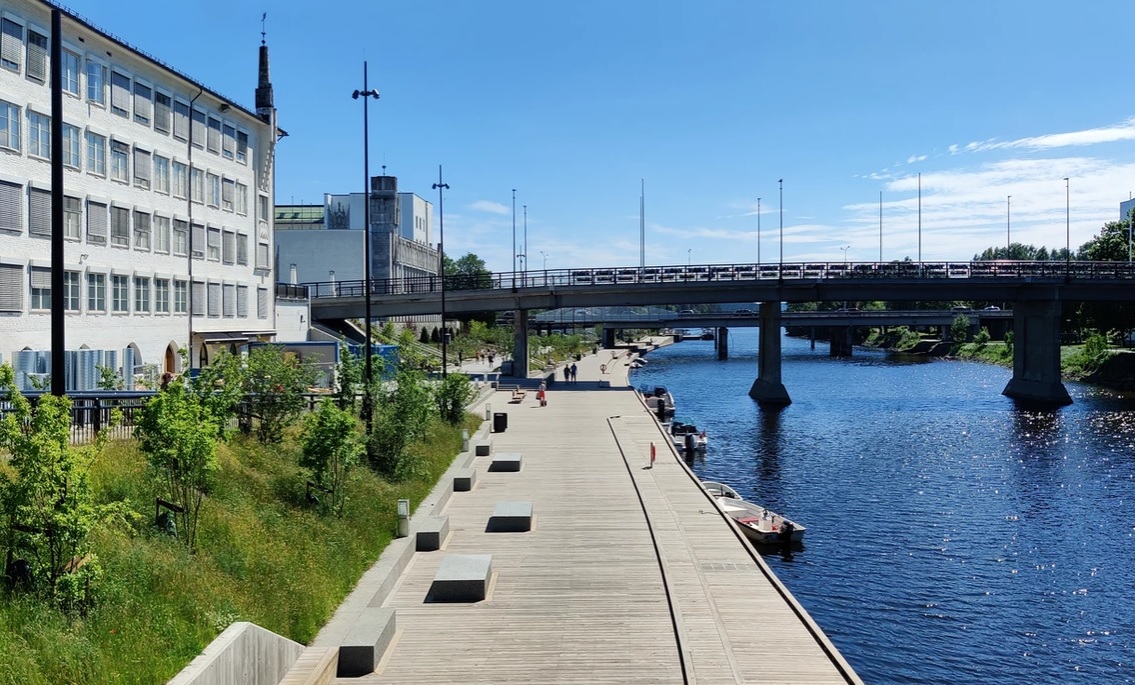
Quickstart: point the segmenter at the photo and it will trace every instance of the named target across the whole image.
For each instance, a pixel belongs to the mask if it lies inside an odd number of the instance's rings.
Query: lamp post
[[[516,214],[515,210],[516,200],[516,189],[512,189],[512,273],[513,271],[512,280],[513,287],[515,287],[515,276],[517,269],[516,231]]]
[[[762,198],[758,197],[757,216],[757,265],[761,263],[761,202]]]
[[[883,193],[880,189],[879,196],[879,263],[883,263]]]
[[[442,332],[441,339],[443,363],[442,368],[442,377],[447,378],[447,350],[448,330],[446,322],[445,293],[444,217],[443,191],[450,186],[442,181],[442,165],[439,164],[439,181],[431,186],[438,191],[439,203],[439,241],[438,245],[439,255],[439,263],[441,314]]]
[[[691,260],[692,248],[688,248],[687,253],[687,266],[688,270],[691,264]]]
[[[1006,259],[1011,259],[1011,235],[1010,231],[1011,213],[1011,195],[1007,195],[1007,244]]]
[[[848,261],[848,251],[852,245],[846,245],[839,248],[843,253],[843,259],[845,270],[846,273],[846,268]]]
[[[1066,282],[1070,277],[1070,261],[1071,257],[1070,248],[1070,191],[1069,178],[1065,176],[1064,180],[1066,184]]]
[[[364,251],[365,309],[365,369],[364,373],[365,379],[363,410],[367,434],[371,435],[373,427],[373,403],[371,395],[373,375],[371,337],[372,332],[371,299],[371,265],[372,259],[370,241],[370,200],[371,196],[369,170],[369,119],[368,102],[372,97],[377,100],[380,96],[376,89],[369,89],[367,74],[367,62],[364,60],[364,76],[363,89],[353,91],[352,99],[363,97],[364,113]]]
[[[918,172],[918,255],[919,275],[921,275],[922,267],[922,252],[921,229],[921,174]]]
[[[543,260],[543,270],[546,272],[547,268],[546,263],[547,259],[547,255],[545,251],[541,250],[540,251],[541,256],[542,254]],[[545,280],[546,278],[546,274],[545,275]]]
[[[779,189],[779,196],[780,232],[780,253],[778,273],[778,278],[782,280],[783,278],[783,250],[784,246],[783,237],[783,179],[778,179]]]
[[[526,277],[528,264],[527,259],[527,250],[528,246],[527,239],[527,207],[526,203],[523,207],[523,248],[521,256],[523,258],[522,267],[522,284],[527,286],[527,279]]]

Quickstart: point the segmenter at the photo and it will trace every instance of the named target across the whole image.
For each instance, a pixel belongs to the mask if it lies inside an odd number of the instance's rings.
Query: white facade
[[[400,215],[399,234],[405,238],[419,243],[428,245],[432,244],[432,204],[413,193],[407,192],[398,193],[400,209]]]
[[[267,75],[267,48],[261,47],[261,87],[267,86],[268,106],[253,113],[126,46],[76,17],[63,12],[65,250],[67,316],[66,349],[133,350],[135,369],[156,364],[163,371],[182,371],[177,349],[191,347],[194,367],[208,359],[207,346],[253,333],[265,338],[275,329],[274,284],[271,261],[275,117]],[[52,6],[38,0],[0,0],[0,352],[7,360],[17,349],[50,349],[49,279],[50,255],[50,174],[48,124],[51,114],[47,44]]]
[[[1131,213],[1135,208],[1135,199],[1131,199],[1120,203],[1120,221],[1126,221],[1131,218]]]

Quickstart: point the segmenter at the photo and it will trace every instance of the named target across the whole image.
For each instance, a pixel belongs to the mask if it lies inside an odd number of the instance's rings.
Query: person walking
[[[546,382],[542,380],[539,387],[537,394],[537,398],[539,406],[543,407],[547,406],[546,391]]]
[[[576,383],[578,369],[574,362],[570,367],[570,371],[571,383]]]

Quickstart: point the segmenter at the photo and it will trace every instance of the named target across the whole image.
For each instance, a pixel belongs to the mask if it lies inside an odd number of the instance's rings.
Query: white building
[[[65,10],[62,25],[64,106],[66,349],[121,351],[118,365],[126,377],[144,370],[182,372],[178,349],[190,348],[191,366],[204,365],[217,348],[250,339],[271,339],[275,326],[271,220],[274,148],[278,133],[265,45],[261,45],[256,110],[252,111],[129,46]],[[49,38],[53,5],[43,0],[0,0],[0,354],[8,361],[20,350],[23,363],[50,347],[50,139]]]
[[[1121,202],[1120,207],[1120,221],[1126,221],[1131,218],[1132,211],[1135,210],[1135,199],[1129,199],[1129,200]]]

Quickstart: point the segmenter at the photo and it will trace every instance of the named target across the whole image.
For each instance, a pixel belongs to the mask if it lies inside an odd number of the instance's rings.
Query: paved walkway
[[[336,645],[358,613],[350,604],[396,608],[397,633],[378,670],[368,677],[335,680],[344,683],[859,683],[857,676],[695,481],[633,391],[625,389],[628,357],[601,351],[578,362],[578,383],[557,382],[548,393],[548,407],[538,407],[533,391],[520,404],[509,404],[509,392],[490,395],[492,412],[508,412],[508,430],[492,436],[494,452],[521,452],[524,464],[520,472],[488,472],[489,458],[476,458],[477,483],[473,491],[453,493],[443,513],[449,517],[450,533],[441,551],[413,553],[387,592],[374,595],[379,581],[365,579],[308,650]],[[446,554],[491,554],[494,574],[486,601],[471,604],[424,603],[431,582]],[[532,530],[525,533],[486,533],[486,523],[497,501],[531,501],[535,510]],[[657,446],[658,462],[646,470],[652,441]],[[445,500],[431,497],[420,509]]]

